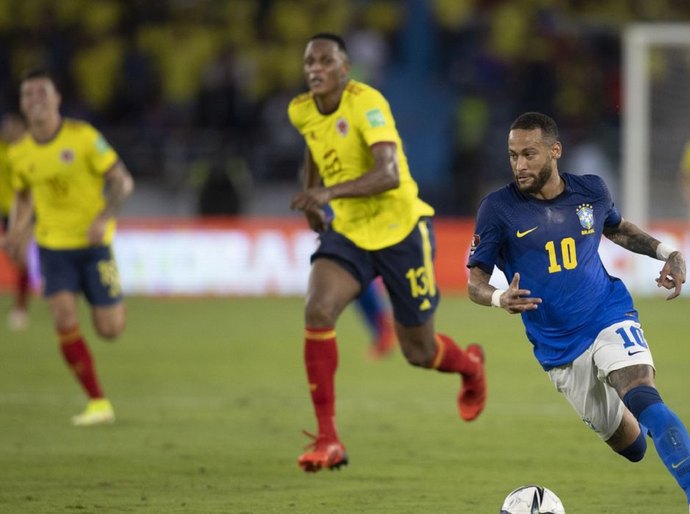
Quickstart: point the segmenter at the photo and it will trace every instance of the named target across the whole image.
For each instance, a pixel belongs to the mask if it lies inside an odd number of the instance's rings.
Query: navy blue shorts
[[[381,276],[390,297],[395,320],[405,326],[418,326],[423,324],[433,315],[440,299],[440,293],[435,279],[434,262],[436,248],[432,222],[430,218],[421,218],[411,233],[398,244],[380,250],[370,251],[362,249],[345,237],[330,228],[319,236],[320,245],[310,258],[312,263],[319,258],[328,258],[335,261],[350,273],[361,284],[362,292],[375,277]]]
[[[116,304],[122,300],[122,295],[117,267],[110,246],[102,246],[71,250],[53,250],[45,248],[39,246],[40,268],[44,283],[44,296],[48,297],[57,292],[66,290],[76,293],[82,292],[91,305],[104,306]]]

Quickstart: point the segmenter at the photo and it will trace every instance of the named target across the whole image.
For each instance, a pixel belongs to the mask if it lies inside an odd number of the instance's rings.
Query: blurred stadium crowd
[[[294,191],[303,150],[301,140],[289,125],[285,112],[290,97],[303,90],[301,58],[306,40],[315,32],[330,31],[345,35],[353,62],[353,76],[382,89],[391,104],[423,197],[435,205],[441,214],[464,215],[473,213],[483,192],[508,178],[505,140],[507,127],[517,114],[526,110],[546,111],[559,121],[566,150],[562,170],[597,171],[608,177],[615,192],[618,170],[621,97],[621,31],[630,22],[690,20],[690,2],[684,0],[62,0],[3,0],[0,4],[0,107],[5,111],[16,108],[16,79],[26,67],[47,66],[57,75],[63,94],[63,113],[92,120],[120,152],[142,188],[193,198],[191,211],[205,214],[286,211],[288,206],[257,198],[265,187]]]

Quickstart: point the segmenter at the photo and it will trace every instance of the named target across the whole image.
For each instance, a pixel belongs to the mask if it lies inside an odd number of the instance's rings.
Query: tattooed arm
[[[617,227],[606,227],[603,234],[613,242],[629,251],[666,261],[656,281],[658,286],[673,290],[667,299],[672,299],[680,295],[682,286],[686,279],[686,266],[684,256],[678,251],[668,252],[669,248],[634,224],[623,219]]]
[[[603,232],[606,237],[616,244],[632,252],[642,254],[656,259],[656,249],[660,242],[634,224],[624,219],[621,222],[617,227],[605,227]]]

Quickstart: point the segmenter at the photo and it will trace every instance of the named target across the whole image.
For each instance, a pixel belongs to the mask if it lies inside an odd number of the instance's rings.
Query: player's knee
[[[308,326],[331,326],[335,325],[335,317],[331,309],[319,302],[307,302],[305,314],[306,322]]]
[[[627,459],[632,462],[638,462],[642,460],[646,452],[647,444],[645,435],[645,431],[641,431],[635,441],[627,447],[617,452],[618,453]]]
[[[126,323],[126,311],[122,303],[113,306],[103,307],[95,307],[92,313],[92,323],[98,335],[102,338],[108,340],[114,340],[123,333]]]
[[[115,319],[113,320],[101,321],[97,323],[95,327],[96,331],[100,337],[106,340],[112,341],[119,337],[123,332],[125,327],[125,323],[123,319]]]
[[[641,385],[631,389],[624,395],[623,400],[624,404],[637,419],[639,419],[640,414],[647,408],[652,405],[663,402],[656,388],[645,385]]]
[[[427,368],[432,367],[436,353],[436,348],[434,344],[426,344],[421,341],[407,339],[403,337],[399,340],[401,351],[409,364],[413,366]]]
[[[425,358],[425,356],[420,354],[416,352],[409,352],[401,351],[409,364],[416,367],[427,368],[431,368],[432,360]]]
[[[113,326],[108,326],[106,327],[98,327],[97,331],[100,337],[106,340],[111,341],[115,340],[120,336],[123,331],[121,328]]]

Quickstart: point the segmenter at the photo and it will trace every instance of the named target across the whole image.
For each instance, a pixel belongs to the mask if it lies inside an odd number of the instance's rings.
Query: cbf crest
[[[581,204],[576,210],[577,215],[580,223],[584,230],[580,234],[585,235],[594,233],[594,212],[593,207],[589,204]]]

